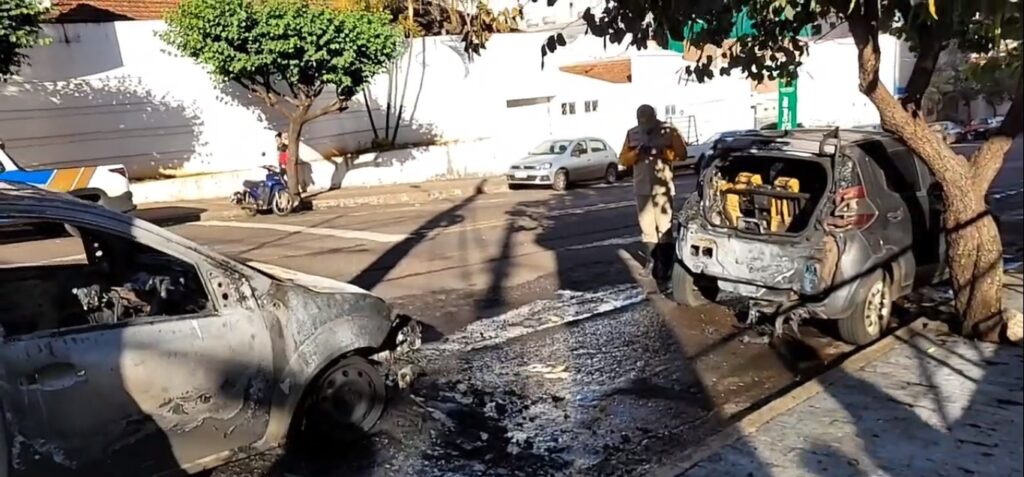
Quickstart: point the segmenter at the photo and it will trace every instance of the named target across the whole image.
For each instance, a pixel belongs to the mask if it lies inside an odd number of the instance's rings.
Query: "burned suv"
[[[749,304],[748,325],[773,318],[777,333],[788,319],[795,325],[804,317],[836,319],[842,339],[860,345],[878,338],[889,322],[892,301],[912,291],[916,285],[933,282],[945,275],[941,191],[931,172],[897,137],[879,131],[800,129],[786,132],[762,132],[743,135],[718,149],[701,175],[696,192],[688,199],[677,219],[677,256],[672,283],[675,301],[691,307],[731,295],[745,298]]]

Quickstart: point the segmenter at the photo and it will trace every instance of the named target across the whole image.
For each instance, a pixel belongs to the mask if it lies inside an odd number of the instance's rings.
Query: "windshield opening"
[[[536,155],[559,154],[564,153],[569,147],[572,141],[566,140],[550,140],[541,143],[528,153],[530,155]]]

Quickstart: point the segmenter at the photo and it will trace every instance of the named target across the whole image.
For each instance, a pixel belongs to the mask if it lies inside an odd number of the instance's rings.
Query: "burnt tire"
[[[552,189],[559,192],[565,191],[568,187],[569,183],[569,179],[568,172],[564,169],[559,169],[555,174],[552,180]]]
[[[606,169],[604,176],[604,182],[607,184],[613,184],[617,182],[618,178],[618,169],[616,165],[609,165]]]
[[[671,276],[671,288],[673,299],[677,304],[685,306],[694,307],[705,305],[716,298],[715,291],[711,287],[704,284],[699,284],[697,279],[677,261],[674,261]]]
[[[351,442],[367,435],[377,424],[384,412],[387,398],[384,378],[374,365],[364,358],[356,356],[351,356],[340,360],[324,372],[315,384],[307,402],[303,425],[306,437],[316,439],[318,444]]]
[[[838,330],[841,338],[848,343],[856,345],[865,345],[878,339],[887,327],[890,321],[892,306],[892,296],[890,287],[883,273],[879,272],[874,274],[861,284],[854,310],[850,316],[838,321]]]

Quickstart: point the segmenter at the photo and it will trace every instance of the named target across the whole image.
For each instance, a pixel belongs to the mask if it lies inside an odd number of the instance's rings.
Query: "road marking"
[[[640,238],[634,234],[594,242],[566,247],[565,250],[575,250],[598,247],[616,245],[627,245],[640,242]]]
[[[191,225],[233,228],[260,229],[292,233],[302,233],[350,239],[365,240],[383,243],[396,243],[406,239],[408,235],[390,234],[366,231],[324,228],[257,222],[200,221],[189,224]]]

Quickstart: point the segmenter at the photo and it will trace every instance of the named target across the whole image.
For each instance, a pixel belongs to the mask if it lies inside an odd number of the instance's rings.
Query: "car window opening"
[[[192,265],[129,239],[99,231],[48,221],[5,223],[0,228],[0,330],[7,337],[88,325],[110,324],[147,317],[165,317],[199,314],[212,310],[210,301],[196,268]]]
[[[714,226],[733,229],[748,233],[763,235],[789,235],[802,233],[813,220],[818,205],[828,190],[828,172],[821,163],[811,160],[762,156],[731,156],[715,162],[706,182],[706,192],[710,200],[705,210],[709,222]]]

